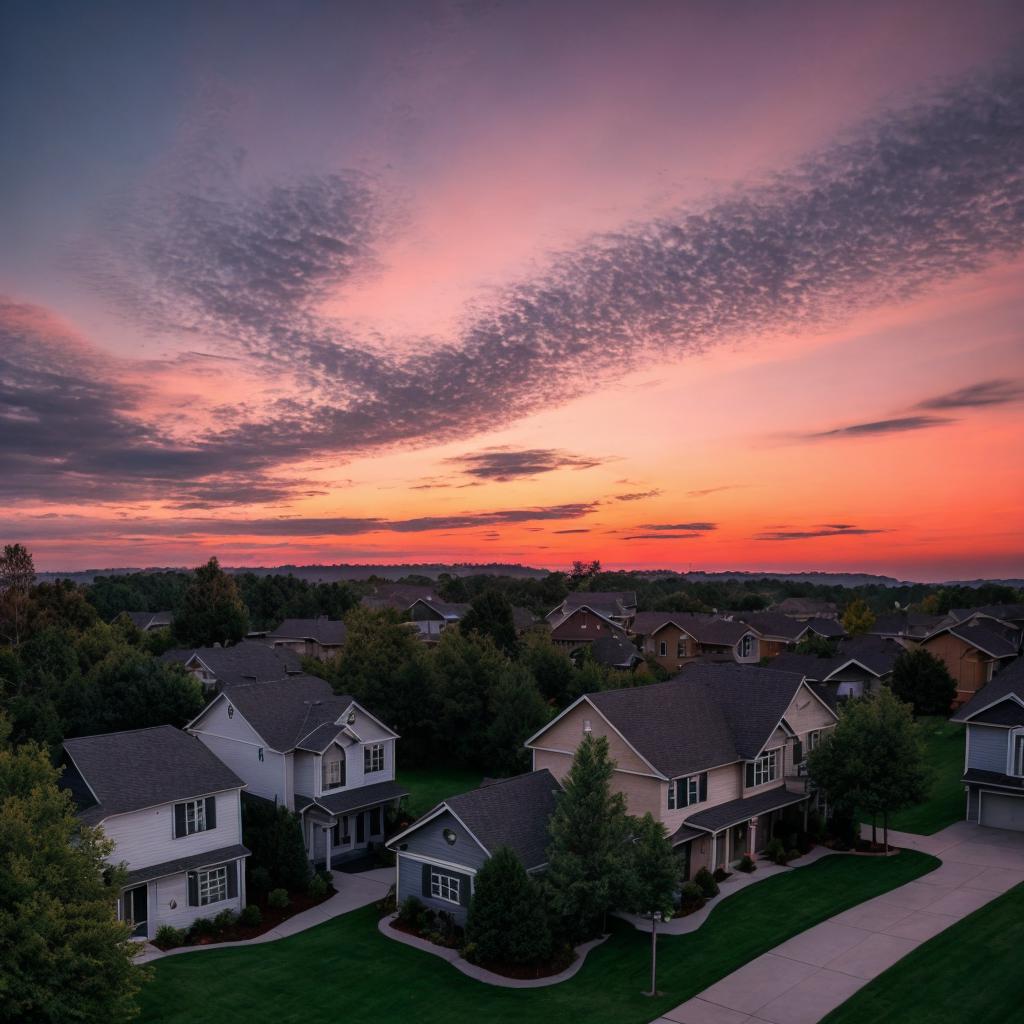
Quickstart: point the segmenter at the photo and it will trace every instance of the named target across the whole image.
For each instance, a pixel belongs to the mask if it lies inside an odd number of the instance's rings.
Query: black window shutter
[[[174,838],[183,837],[186,831],[186,809],[184,803],[174,804]]]
[[[206,829],[212,829],[216,827],[216,798],[211,796],[206,798],[205,803],[205,823]]]
[[[229,898],[236,898],[238,895],[238,873],[240,862],[237,861],[227,865],[227,876],[228,894]]]
[[[748,788],[754,786],[754,763],[749,761],[746,765],[746,781],[745,783]]]
[[[471,897],[471,890],[472,880],[470,876],[457,876],[460,880],[459,893],[460,891],[460,905],[464,907],[469,905]]]
[[[702,802],[707,800],[708,784],[708,773],[705,772],[700,774],[699,791],[699,800]]]
[[[425,863],[422,867],[422,895],[425,897],[430,897],[430,884],[431,866]]]
[[[198,892],[198,881],[196,872],[189,872],[187,876],[187,897],[189,906],[194,907],[199,905]]]
[[[793,746],[793,760],[794,764],[800,764],[803,760],[802,741],[796,740]]]

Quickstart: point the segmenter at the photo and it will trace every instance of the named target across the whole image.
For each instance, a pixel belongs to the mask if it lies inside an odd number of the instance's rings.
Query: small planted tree
[[[247,863],[255,889],[282,887],[290,891],[302,891],[309,885],[311,871],[306,852],[299,818],[282,805],[277,805],[258,797],[243,796],[242,812],[243,828],[243,842],[253,852]]]
[[[516,855],[507,847],[499,847],[478,871],[466,926],[466,941],[475,947],[475,958],[483,963],[525,965],[541,962],[550,956],[552,945],[541,889],[527,873]]]
[[[956,683],[943,662],[924,648],[903,651],[896,659],[893,669],[891,685],[892,691],[900,700],[910,704],[916,716],[937,715],[948,715],[956,693]]]
[[[549,826],[551,841],[548,852],[549,867],[544,878],[552,911],[567,939],[575,943],[594,937],[601,932],[607,913],[620,902],[628,866],[628,843],[629,825],[623,796],[610,788],[615,764],[610,760],[607,739],[587,734],[579,745]]]
[[[849,636],[865,635],[875,623],[876,617],[867,604],[862,598],[856,598],[846,608],[842,617],[842,626]]]

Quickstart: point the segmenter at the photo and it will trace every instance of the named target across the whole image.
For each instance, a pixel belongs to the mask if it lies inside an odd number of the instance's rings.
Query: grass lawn
[[[964,1020],[990,1024],[1020,1020],[1024,1003],[1024,973],[1020,969],[1020,952],[1024,944],[1024,887],[1019,886],[927,941],[858,992],[825,1019],[824,1024],[853,1024],[895,1022],[902,1024],[961,1024]]]
[[[397,782],[409,790],[406,802],[410,814],[414,817],[419,817],[446,798],[480,786],[483,777],[481,772],[455,768],[418,768],[416,769],[400,769],[397,776]]]
[[[723,901],[695,934],[659,939],[659,987],[665,994],[653,999],[641,995],[649,980],[649,937],[615,920],[611,939],[591,953],[577,976],[562,984],[534,990],[499,989],[473,980],[433,956],[389,940],[377,932],[375,907],[367,907],[285,940],[269,944],[173,956],[155,964],[154,977],[142,993],[142,1021],[175,1024],[211,1019],[223,1023],[324,1024],[341,1020],[379,1024],[449,1024],[453,1021],[484,1021],[494,1024],[555,1021],[586,1021],[590,1024],[646,1024],[758,955],[832,915],[931,871],[940,863],[927,855],[905,851],[887,860],[835,855],[752,886]]]
[[[922,835],[930,835],[965,817],[965,799],[960,779],[964,767],[965,727],[937,716],[918,719],[925,744],[925,762],[933,775],[927,799],[921,804],[890,816],[890,828]]]

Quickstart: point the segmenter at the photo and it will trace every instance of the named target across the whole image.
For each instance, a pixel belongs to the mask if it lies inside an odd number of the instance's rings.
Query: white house
[[[118,899],[118,917],[132,922],[136,937],[152,939],[162,924],[185,928],[197,918],[213,916],[226,908],[239,912],[245,905],[244,860],[250,853],[242,844],[240,791],[245,783],[196,739],[170,725],[69,739],[64,742],[64,772],[61,783],[74,797],[80,820],[89,825],[100,825],[116,846],[109,862],[126,866],[129,875]]]
[[[309,675],[298,675],[282,681],[233,686],[219,694],[186,728],[246,782],[248,794],[279,803],[300,815],[308,855],[314,864],[329,867],[383,842],[386,809],[408,793],[395,782],[395,745],[400,737],[349,696],[337,696],[326,681]]]

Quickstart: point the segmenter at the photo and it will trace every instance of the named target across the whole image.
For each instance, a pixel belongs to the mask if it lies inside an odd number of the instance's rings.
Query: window
[[[430,891],[432,897],[456,904],[460,904],[461,879],[457,876],[443,874],[431,869],[430,878]]]
[[[778,750],[772,750],[763,754],[755,761],[747,763],[746,772],[746,787],[757,787],[775,781],[778,776]]]
[[[189,835],[206,830],[206,799],[199,799],[176,806],[182,810],[176,810],[178,835]]]
[[[667,642],[663,640],[659,644],[659,656],[667,656]]]
[[[322,789],[327,790],[345,785],[344,761],[343,756],[330,760],[323,760],[322,765]]]
[[[347,815],[335,820],[331,828],[332,846],[336,847],[349,844],[352,841],[349,833],[349,819]]]
[[[820,730],[813,730],[808,735],[808,752],[815,750],[820,742],[821,735]]]
[[[383,771],[385,766],[384,744],[368,744],[364,749],[364,771],[366,774]]]
[[[1024,734],[1017,733],[1013,737],[1013,751],[1012,774],[1016,776],[1024,776]]]
[[[669,783],[668,794],[668,809],[681,809],[705,801],[707,797],[707,772],[674,780]]]
[[[677,653],[678,658],[683,658],[687,657],[687,639],[686,635],[679,635]]]
[[[197,872],[199,906],[204,906],[228,899],[228,887],[227,866],[223,865],[212,870]]]
[[[739,656],[745,658],[751,656],[753,648],[753,637],[749,634],[745,634],[739,642]]]

